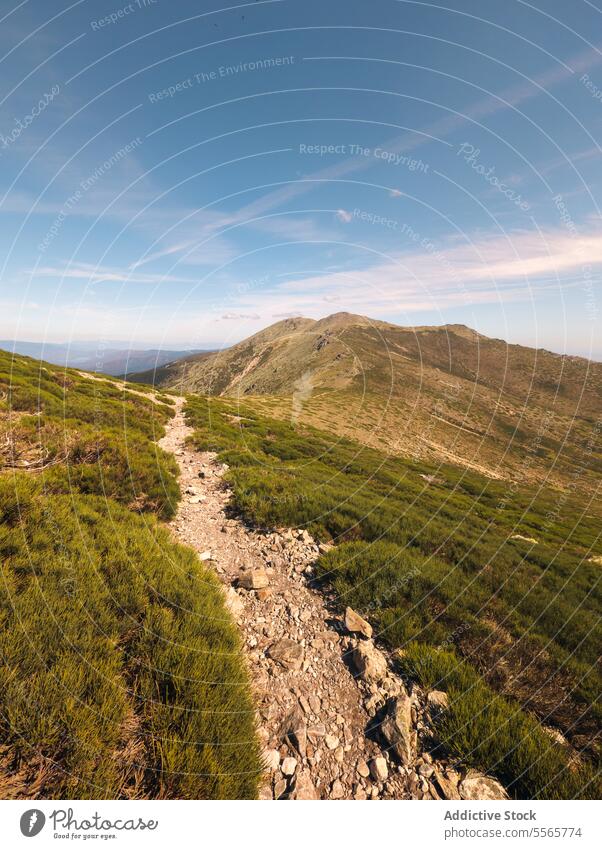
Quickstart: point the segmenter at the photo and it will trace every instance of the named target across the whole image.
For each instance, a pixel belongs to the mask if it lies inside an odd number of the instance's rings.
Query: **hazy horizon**
[[[138,340],[131,341],[119,339],[85,337],[68,340],[62,339],[36,339],[32,338],[0,339],[0,349],[5,342],[14,345],[41,345],[67,347],[88,346],[90,350],[113,350],[147,351],[151,350],[166,351],[186,351],[190,353],[209,351],[222,350],[230,347],[286,318],[314,318],[309,316],[293,315],[275,319],[257,327],[250,332],[239,337],[234,336],[228,341],[203,342],[198,340],[193,343],[186,340]],[[540,350],[546,350],[561,356],[580,356],[595,362],[602,362],[602,349],[597,353],[588,353],[587,349],[580,350],[557,350],[542,344],[534,345],[520,339],[507,339],[502,336],[486,333],[476,327],[458,321],[427,325],[396,325],[405,328],[431,327],[436,328],[461,324],[489,338],[500,339],[510,345],[516,344]],[[337,313],[326,313],[315,320],[326,318]],[[361,316],[376,321],[383,321],[369,316]]]

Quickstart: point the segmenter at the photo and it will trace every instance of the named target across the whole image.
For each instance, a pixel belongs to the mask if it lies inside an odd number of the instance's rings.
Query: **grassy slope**
[[[597,759],[600,680],[596,667],[600,637],[599,565],[588,560],[601,552],[597,519],[581,503],[556,492],[527,490],[448,466],[435,469],[382,454],[313,429],[296,430],[283,422],[267,419],[231,400],[194,398],[189,403],[189,418],[196,428],[195,441],[199,448],[217,450],[229,465],[236,504],[249,521],[262,526],[305,526],[321,540],[334,540],[338,546],[320,560],[320,574],[336,588],[341,606],[349,603],[373,621],[380,638],[404,652],[402,661],[418,678],[428,675],[452,694],[452,705],[440,731],[448,749],[463,759],[499,775],[517,797],[559,798],[595,794],[588,765]],[[557,726],[583,754],[584,773],[569,767],[569,753],[541,729],[540,722]],[[537,544],[513,538],[514,533],[539,540]],[[429,484],[422,475],[436,474]]]
[[[252,703],[236,629],[225,608],[219,584],[191,550],[173,543],[155,517],[168,518],[174,513],[179,495],[175,462],[155,445],[172,410],[109,384],[0,352],[0,657],[0,793],[1,797],[108,798],[132,797],[209,798],[254,798],[260,770]]]

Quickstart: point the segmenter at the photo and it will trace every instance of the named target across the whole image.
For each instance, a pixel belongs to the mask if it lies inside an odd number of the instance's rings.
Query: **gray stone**
[[[287,669],[293,670],[297,670],[301,669],[303,663],[304,653],[302,646],[289,639],[283,639],[271,645],[267,652],[268,657],[282,666]]]
[[[460,795],[463,800],[477,800],[481,801],[492,800],[504,800],[509,797],[502,785],[497,780],[470,769],[458,786]]]
[[[413,759],[412,721],[411,714],[411,700],[404,691],[399,697],[388,700],[386,714],[380,726],[380,732],[387,745],[404,766],[409,765]]]
[[[301,756],[301,758],[305,758],[307,753],[307,731],[305,719],[299,707],[295,707],[286,717],[281,727],[281,736],[283,740]]]
[[[447,709],[448,705],[448,698],[447,693],[437,690],[433,690],[428,693],[427,697],[427,701],[430,707],[433,707],[439,710]]]

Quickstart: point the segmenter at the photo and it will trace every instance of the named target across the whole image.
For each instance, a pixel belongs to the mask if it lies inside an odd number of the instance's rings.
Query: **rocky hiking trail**
[[[192,433],[184,418],[185,398],[176,398],[175,416],[168,424],[159,446],[175,455],[181,474],[182,503],[170,527],[179,541],[195,549],[206,564],[214,568],[224,587],[227,604],[240,629],[256,703],[260,738],[264,747],[266,771],[260,794],[261,799],[467,799],[507,798],[499,782],[473,771],[460,770],[423,752],[421,742],[429,739],[432,715],[445,707],[447,694],[435,691],[427,694],[415,686],[409,687],[392,670],[391,658],[374,644],[370,625],[348,608],[344,620],[332,612],[329,595],[314,586],[314,566],[321,549],[306,531],[289,529],[270,532],[251,528],[229,513],[230,492],[222,477],[226,469],[212,452],[197,452],[185,442]]]

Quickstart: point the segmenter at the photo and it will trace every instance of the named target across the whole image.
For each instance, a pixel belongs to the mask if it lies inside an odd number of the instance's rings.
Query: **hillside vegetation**
[[[431,462],[441,461],[463,466],[495,478],[564,487],[570,485],[589,494],[596,489],[602,469],[602,457],[597,439],[588,454],[582,447],[591,443],[602,408],[602,365],[577,357],[566,357],[489,338],[460,325],[406,328],[342,312],[319,321],[303,318],[285,319],[224,351],[187,358],[141,376],[145,381],[187,392],[240,398],[265,415],[329,430],[382,451]]]
[[[176,544],[158,520],[173,516],[179,497],[176,462],[155,445],[172,413],[169,397],[140,397],[139,387],[119,386],[0,352],[0,716],[0,795],[4,798],[254,798],[260,771],[253,706],[236,629],[226,609],[218,581],[191,550]]]
[[[451,465],[432,466],[392,457],[325,432],[260,416],[253,407],[231,399],[196,397],[189,401],[188,414],[198,449],[218,451],[228,465],[235,506],[249,522],[264,527],[306,527],[318,540],[337,544],[318,561],[320,578],[334,589],[341,609],[349,604],[372,622],[380,639],[399,652],[399,665],[409,675],[425,684],[449,691],[451,702],[438,727],[439,745],[462,761],[498,776],[517,798],[589,798],[597,795],[600,676],[597,665],[601,637],[599,577],[599,522],[582,500],[550,490],[535,490],[484,477]]]

